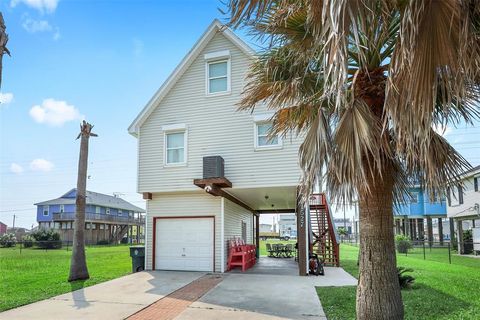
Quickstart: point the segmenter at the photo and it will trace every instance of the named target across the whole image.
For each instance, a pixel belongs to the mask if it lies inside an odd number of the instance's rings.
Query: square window
[[[268,136],[272,128],[272,123],[270,122],[259,122],[255,124],[256,131],[255,129],[256,136],[255,139],[255,144],[256,148],[260,148],[277,147],[281,146],[281,139],[279,135],[272,136]]]
[[[173,132],[171,133],[166,133],[166,160],[166,164],[180,164],[185,163],[185,132]]]
[[[410,202],[413,203],[418,203],[418,193],[416,192],[411,192],[410,195],[410,200],[411,198]]]
[[[229,64],[228,60],[223,60],[225,61],[207,62],[207,84],[208,88],[207,93],[211,94],[223,92],[229,92],[229,83],[228,74]]]

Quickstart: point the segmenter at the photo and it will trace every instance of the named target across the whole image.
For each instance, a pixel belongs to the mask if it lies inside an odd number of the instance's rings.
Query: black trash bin
[[[143,271],[145,266],[145,247],[143,246],[133,246],[135,247],[130,247],[130,255],[132,258],[132,271],[133,273],[141,271]]]

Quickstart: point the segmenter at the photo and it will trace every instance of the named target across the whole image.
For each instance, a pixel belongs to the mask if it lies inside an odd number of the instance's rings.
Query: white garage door
[[[213,271],[214,243],[214,239],[213,218],[183,218],[181,219],[170,218],[166,219],[156,219],[155,269],[164,270],[206,271]]]

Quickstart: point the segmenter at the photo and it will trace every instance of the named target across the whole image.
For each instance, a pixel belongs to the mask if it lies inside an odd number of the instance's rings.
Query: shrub
[[[410,289],[413,284],[415,280],[415,278],[413,276],[405,274],[405,273],[409,272],[413,272],[414,270],[410,268],[401,267],[397,267],[397,270],[399,282],[401,289]]]
[[[402,235],[396,235],[395,238],[396,247],[398,252],[401,253],[407,253],[409,249],[413,248],[410,238],[406,236]]]
[[[43,230],[43,229],[36,232],[32,233],[33,238],[35,239],[38,247],[44,249],[57,249],[62,247],[62,243],[60,239],[60,235],[59,233],[54,231],[55,230]]]
[[[129,241],[128,237],[125,237],[121,239],[120,243],[123,244],[128,244],[128,239]]]
[[[463,253],[465,254],[469,254],[473,252],[473,235],[472,230],[464,230],[463,233]]]
[[[23,240],[23,244],[24,248],[28,248],[33,247],[34,241],[35,240],[32,235],[27,235],[25,236],[24,236],[22,240]]]
[[[0,246],[3,247],[13,247],[15,246],[17,241],[15,235],[12,233],[7,233],[0,237]]]
[[[105,239],[97,241],[97,245],[109,245],[110,243],[110,241]]]

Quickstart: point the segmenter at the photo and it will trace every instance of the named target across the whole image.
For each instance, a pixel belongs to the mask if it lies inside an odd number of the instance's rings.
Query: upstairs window
[[[281,148],[282,144],[281,136],[277,135],[270,135],[272,127],[272,122],[268,121],[255,122],[255,149]]]
[[[418,192],[411,192],[410,195],[410,201],[413,205],[414,204],[418,203],[419,199],[418,198]]]
[[[43,216],[48,216],[49,214],[49,207],[50,206],[46,205],[44,206],[43,207]]]
[[[207,85],[209,94],[212,94],[224,92],[229,92],[229,79],[228,75],[229,63],[227,59],[222,61],[207,62],[208,67],[207,69],[208,77],[208,81]]]
[[[101,212],[101,207],[100,206],[96,206],[95,208],[95,212],[96,214],[100,214]]]
[[[64,205],[60,205],[59,213],[60,211],[60,213],[64,213],[65,212],[65,208]]]
[[[121,216],[122,216],[123,212],[123,211],[119,209],[118,211],[118,215]]]
[[[165,163],[168,165],[173,165],[184,164],[186,156],[185,155],[185,131],[181,132],[171,132],[165,134],[165,155],[166,153]]]
[[[110,214],[110,208],[106,208],[106,214]]]

